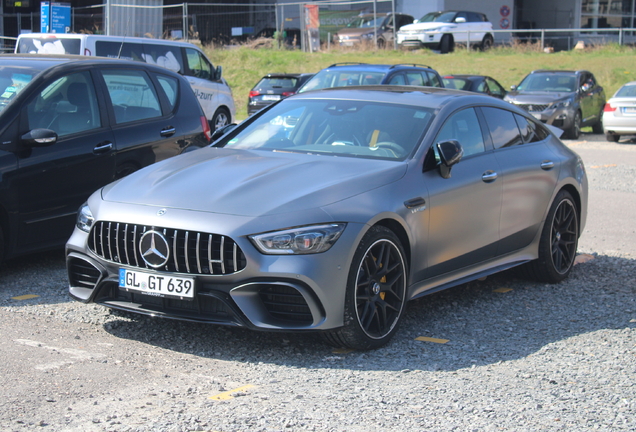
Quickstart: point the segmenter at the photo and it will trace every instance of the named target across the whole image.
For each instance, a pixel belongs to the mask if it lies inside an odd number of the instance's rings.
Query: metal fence
[[[354,0],[344,1],[334,1],[282,3],[186,3],[162,6],[134,6],[115,3],[73,8],[71,19],[71,31],[75,33],[102,34],[180,39],[223,45],[243,42],[260,36],[269,37],[278,36],[276,40],[289,46],[309,50],[307,26],[308,17],[306,5],[319,6],[320,38],[324,49],[328,45],[330,37],[360,13],[379,13],[394,12],[395,0]],[[588,44],[604,44],[610,42],[622,44],[636,44],[636,34],[634,29],[607,28],[595,29],[543,29],[495,30],[497,43],[511,43],[515,41],[540,43],[541,47],[552,47],[556,50],[572,49],[581,40]],[[5,35],[17,35],[25,31],[38,33],[40,24],[40,13],[17,13],[13,14],[1,14]],[[2,47],[4,51],[11,51],[15,43],[15,38],[4,37]]]

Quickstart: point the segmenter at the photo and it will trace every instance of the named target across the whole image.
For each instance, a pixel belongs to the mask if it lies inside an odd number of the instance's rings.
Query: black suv
[[[518,86],[512,86],[510,91],[504,99],[530,112],[535,118],[564,130],[566,138],[575,139],[579,137],[581,127],[592,126],[594,133],[603,133],[602,117],[606,100],[603,87],[598,84],[593,74],[585,70],[571,71],[549,70],[536,70],[527,75]]]
[[[378,84],[444,87],[443,82],[438,72],[428,66],[415,64],[397,64],[393,65],[357,63],[338,63],[330,66],[320,71],[299,89],[298,93],[326,88],[362,85],[374,85]]]
[[[167,69],[139,62],[82,56],[58,56],[7,54],[0,57],[0,259],[47,249],[62,247],[72,232],[78,209],[91,193],[110,182],[155,162],[208,144],[210,129],[199,103],[186,79]]]

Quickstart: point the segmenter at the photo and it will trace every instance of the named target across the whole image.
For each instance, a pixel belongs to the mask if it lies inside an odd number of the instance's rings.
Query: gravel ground
[[[525,281],[510,271],[410,302],[400,330],[389,346],[371,352],[335,351],[310,334],[264,333],[136,316],[69,301],[62,252],[40,254],[4,263],[0,273],[0,431],[107,431],[519,431],[619,431],[636,430],[636,246],[605,247],[593,230],[581,239],[582,260],[567,281],[554,286]],[[636,203],[636,146],[608,144],[591,135],[569,145],[595,160],[585,159],[593,192],[622,194]],[[593,218],[587,227],[603,226]],[[636,238],[632,227],[623,236]],[[30,294],[39,296],[29,299],[17,297]]]

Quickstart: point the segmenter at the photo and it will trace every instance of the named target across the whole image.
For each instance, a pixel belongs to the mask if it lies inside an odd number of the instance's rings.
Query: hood
[[[298,211],[322,207],[395,181],[402,177],[406,170],[406,164],[390,161],[263,151],[241,150],[207,147],[150,166],[102,189],[102,199],[106,201],[164,207],[253,217]]]
[[[510,91],[504,100],[525,104],[548,104],[563,99],[574,96],[574,92],[547,92],[543,91],[531,92],[522,91],[524,92]]]
[[[426,31],[437,30],[444,27],[447,28],[455,28],[458,26],[454,23],[434,22],[422,22],[420,23],[415,23],[402,26],[399,30],[400,31],[410,32],[415,31]]]
[[[370,27],[363,28],[344,28],[338,31],[336,35],[340,37],[345,37],[356,38],[361,36],[365,34],[373,33],[376,28]],[[380,30],[378,27],[377,31],[380,32]]]

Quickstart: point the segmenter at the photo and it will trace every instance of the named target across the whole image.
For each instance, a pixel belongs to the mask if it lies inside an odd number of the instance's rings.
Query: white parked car
[[[636,135],[636,80],[625,84],[606,102],[603,112],[603,128],[607,140],[611,142],[617,142],[621,135]]]
[[[215,67],[198,47],[186,42],[157,39],[99,35],[30,33],[20,35],[16,44],[15,52],[25,54],[70,54],[116,58],[146,62],[167,68],[185,76],[193,89],[213,130],[231,123],[235,117],[235,107],[231,89],[223,77],[221,66]]]
[[[486,50],[493,46],[494,40],[492,32],[492,25],[488,20],[485,14],[481,13],[465,11],[441,11],[428,13],[414,23],[401,27],[397,34],[398,46],[406,48],[427,48],[438,50],[442,53],[447,53],[453,51],[456,42],[465,43],[469,40],[471,45],[479,46],[482,50]]]

